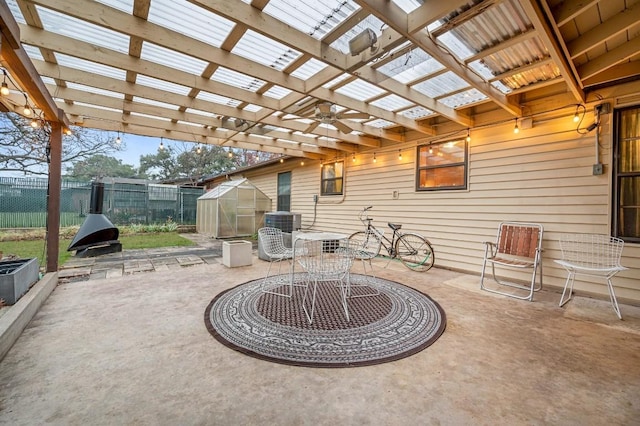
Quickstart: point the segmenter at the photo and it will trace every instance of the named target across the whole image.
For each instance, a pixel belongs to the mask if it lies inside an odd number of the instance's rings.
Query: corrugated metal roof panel
[[[247,30],[231,51],[233,53],[261,64],[275,69],[281,71],[294,60],[302,54],[298,51],[292,49],[285,45],[251,30]]]
[[[347,18],[360,7],[351,0],[324,0],[321,2],[314,0],[271,0],[263,10],[264,12],[281,21],[317,39],[321,39],[326,34]]]
[[[265,84],[265,81],[256,78],[248,75],[244,74],[222,67],[218,67],[212,76],[211,79],[228,85],[255,92]]]
[[[45,30],[58,34],[116,51],[121,53],[128,54],[130,37],[126,35],[84,21],[40,6],[36,6],[39,15]]]
[[[177,32],[212,45],[219,48],[235,25],[233,22],[191,3],[186,1],[151,1],[148,18],[149,22],[157,24]],[[115,0],[108,0],[108,3],[113,3]]]

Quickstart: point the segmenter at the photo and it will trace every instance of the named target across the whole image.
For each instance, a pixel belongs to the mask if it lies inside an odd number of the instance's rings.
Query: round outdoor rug
[[[427,295],[398,283],[376,277],[370,285],[379,289],[380,295],[348,298],[350,321],[346,320],[340,297],[340,289],[329,283],[319,283],[313,323],[309,324],[302,307],[304,288],[295,286],[293,297],[289,298],[262,292],[260,286],[262,279],[247,282],[218,294],[206,308],[204,320],[208,330],[218,341],[231,348],[253,357],[285,364],[313,367],[348,367],[370,365],[392,361],[410,356],[428,347],[445,331],[446,319],[443,309]],[[354,295],[372,293],[372,287],[365,285],[352,289]],[[352,284],[367,284],[364,276],[352,274]]]

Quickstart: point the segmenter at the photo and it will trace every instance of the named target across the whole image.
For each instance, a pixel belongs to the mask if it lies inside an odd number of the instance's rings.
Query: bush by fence
[[[182,225],[195,224],[197,200],[203,193],[202,188],[185,188],[174,185],[161,185],[139,180],[112,178],[103,178],[105,188],[103,202],[103,212],[114,225],[147,224],[163,223],[170,221]],[[46,210],[48,191],[48,180],[44,178],[36,178],[0,177],[0,228],[25,228],[46,226]],[[89,211],[91,188],[91,182],[63,179],[60,197],[61,210],[60,215],[60,223],[61,227],[81,225]]]

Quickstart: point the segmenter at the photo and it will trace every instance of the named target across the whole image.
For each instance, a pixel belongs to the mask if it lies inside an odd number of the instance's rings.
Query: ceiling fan
[[[346,134],[350,133],[354,130],[340,120],[353,119],[366,119],[370,118],[369,114],[357,112],[351,113],[338,113],[336,105],[329,102],[321,102],[316,104],[312,115],[302,117],[315,120],[304,131],[305,133],[309,133],[316,129],[321,124],[329,124],[337,128],[341,132]],[[286,118],[283,120],[293,120],[299,118],[295,117],[293,118]]]

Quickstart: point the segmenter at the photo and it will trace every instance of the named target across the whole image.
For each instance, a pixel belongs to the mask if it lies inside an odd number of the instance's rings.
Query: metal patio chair
[[[485,242],[485,250],[481,275],[480,288],[487,291],[519,299],[532,301],[535,292],[542,288],[542,252],[543,226],[535,223],[509,222],[503,222],[499,224],[496,242]],[[530,284],[526,285],[511,282],[498,278],[496,274],[496,266],[506,269],[531,270]],[[511,287],[520,290],[526,290],[527,294],[512,293],[486,287],[484,281],[487,265],[491,266],[493,279],[498,285]],[[536,277],[540,278],[536,286]]]
[[[319,283],[327,283],[332,284],[339,289],[342,304],[346,320],[349,321],[349,313],[347,300],[347,296],[349,291],[350,269],[353,263],[353,255],[354,251],[350,247],[349,239],[340,241],[340,245],[337,249],[327,251],[324,247],[323,241],[315,241],[309,240],[303,242],[303,249],[300,255],[295,256],[299,263],[306,272],[306,283],[303,300],[303,309],[309,322],[312,323],[314,317],[318,287]],[[311,296],[311,304],[310,311],[307,307],[307,299]]]
[[[581,275],[604,278],[606,280],[611,304],[618,318],[623,319],[615,294],[611,280],[618,272],[628,269],[619,263],[624,246],[624,241],[618,238],[599,234],[563,234],[559,241],[562,254],[562,259],[554,261],[564,267],[568,274],[560,301],[559,306],[563,306],[572,298],[575,275]],[[564,298],[569,287],[568,298]]]
[[[263,227],[258,230],[258,235],[260,246],[270,261],[268,270],[261,284],[261,290],[266,293],[287,297],[291,297],[293,293],[293,281],[289,275],[281,276],[281,269],[283,261],[289,262],[289,270],[291,271],[292,260],[294,252],[293,248],[287,248],[284,244],[282,230],[272,227]],[[271,269],[274,263],[278,263],[278,268],[277,275],[270,276]],[[279,292],[274,290],[284,285],[288,286],[288,292]]]
[[[380,252],[382,239],[384,231],[376,231],[370,229],[362,233],[360,233],[350,238],[350,247],[353,252],[354,261],[360,260],[362,264],[366,283],[356,283],[350,279],[350,284],[348,297],[357,297],[376,296],[380,294],[379,289],[375,283],[375,276],[373,272],[372,261]],[[352,288],[361,288],[352,294]],[[367,263],[369,266],[369,272],[367,272]]]

